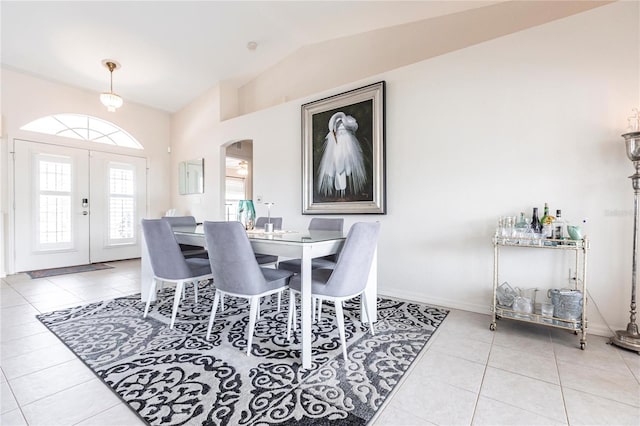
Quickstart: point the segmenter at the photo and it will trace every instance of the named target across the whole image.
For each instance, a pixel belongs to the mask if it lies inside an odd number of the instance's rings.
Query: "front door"
[[[16,140],[14,177],[15,187],[15,271],[22,271],[79,265],[97,262],[140,257],[140,237],[139,224],[146,211],[146,161],[141,158],[118,155],[48,144]]]

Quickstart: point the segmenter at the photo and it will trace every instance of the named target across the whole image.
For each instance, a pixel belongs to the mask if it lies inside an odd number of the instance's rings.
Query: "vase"
[[[253,230],[254,228],[256,216],[254,205],[252,200],[240,200],[238,207],[238,220],[242,223],[246,230]]]

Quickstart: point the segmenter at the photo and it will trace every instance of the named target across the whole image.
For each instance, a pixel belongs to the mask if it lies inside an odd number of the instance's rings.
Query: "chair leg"
[[[294,319],[295,321],[295,295],[293,291],[289,289],[289,307],[287,323],[287,340],[290,340],[291,332],[291,328],[293,324],[295,327]]]
[[[198,281],[195,281],[194,284],[194,301],[197,306],[198,303]]]
[[[221,311],[224,311],[225,309],[224,299],[224,295],[222,294],[220,295]]]
[[[361,296],[363,299],[362,301],[364,306],[366,315],[369,320],[370,331],[372,335],[375,335],[374,326],[373,327],[373,322],[371,319],[370,313],[369,311],[366,297],[364,293],[362,293]]]
[[[316,308],[317,298],[313,297],[312,298],[312,322],[316,322]]]
[[[216,291],[214,296],[214,300],[211,311],[210,318],[207,331],[206,340],[209,340],[216,313],[217,308],[218,304],[219,303],[221,298],[221,294],[217,291]]]
[[[258,313],[259,307],[259,297],[254,296],[250,298],[249,326],[247,334],[247,356],[250,355],[252,340],[255,327],[256,318]]]
[[[174,301],[173,305],[172,314],[170,325],[170,329],[173,329],[176,317],[179,304],[180,303],[181,295],[183,295],[184,287],[184,282],[180,280],[177,284],[174,297]]]
[[[342,344],[343,354],[345,360],[345,364],[348,362],[347,353],[345,333],[344,320],[342,305],[341,301],[336,300],[334,303],[335,305],[336,317],[338,325],[341,343]]]
[[[317,298],[317,314],[316,319],[317,317],[317,322],[320,322],[322,318],[322,309],[323,299],[321,298]]]
[[[156,278],[152,279],[145,308],[143,316],[143,318],[146,318],[147,316],[153,294],[155,294],[156,290]]]
[[[277,295],[277,312],[280,312],[281,308],[281,298],[282,292],[278,292]]]
[[[297,329],[296,314],[295,295],[297,293],[292,292],[292,297],[294,298],[293,313],[292,322],[293,330],[296,331]],[[302,305],[302,299],[301,301],[301,307]]]

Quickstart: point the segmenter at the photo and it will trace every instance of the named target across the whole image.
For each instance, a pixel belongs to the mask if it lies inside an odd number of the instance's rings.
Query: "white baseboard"
[[[436,298],[425,297],[425,295],[411,292],[393,290],[391,291],[379,289],[378,293],[381,295],[405,300],[418,302],[430,305],[476,313],[490,315],[491,313],[489,304],[484,305],[465,303],[455,300]],[[591,334],[606,337],[611,337],[612,333],[607,325],[601,322],[588,321],[587,332],[587,343],[588,341],[588,335]],[[626,326],[621,326],[613,330],[626,329]],[[487,322],[487,327],[490,325]]]

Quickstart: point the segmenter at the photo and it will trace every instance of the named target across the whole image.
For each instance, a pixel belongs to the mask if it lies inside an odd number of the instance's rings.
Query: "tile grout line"
[[[421,359],[424,358],[431,349],[431,347],[441,333],[444,333],[444,325],[451,311],[450,309],[438,306],[435,308],[448,310],[449,312],[445,318],[431,335],[425,345],[409,367],[404,373],[396,384],[394,388],[380,407],[374,416],[369,420],[368,424],[375,426],[377,422],[387,408],[392,402],[397,393],[399,393],[405,382],[409,380],[409,377],[416,368]],[[396,407],[396,409],[414,416],[430,424],[434,423],[420,416],[407,411],[402,408]]]
[[[9,380],[3,372],[2,374],[4,375],[6,383],[10,390],[13,398],[17,406],[17,410],[19,411],[21,415],[23,420],[24,420],[26,425],[30,425],[27,419],[23,410],[23,406],[17,399],[14,391]],[[13,411],[15,410],[10,410]]]
[[[488,368],[492,368],[529,379],[531,379],[559,387],[562,393],[562,386],[559,384],[553,383],[540,379],[531,377],[521,373],[503,369],[498,367],[490,367],[489,362],[494,346],[501,348],[502,346],[492,341],[491,347],[484,372],[478,397],[474,411],[473,419],[475,416],[480,396]],[[557,419],[552,418],[516,405],[497,399],[485,396],[486,398],[511,407],[543,417],[555,422]],[[563,399],[563,406],[565,406],[565,416],[567,412],[566,407],[564,404],[564,397]],[[554,351],[554,361],[555,359],[555,349]],[[556,364],[556,370],[557,368],[557,362]]]
[[[638,375],[634,374],[634,372],[631,365],[630,364],[631,361],[628,362],[626,357],[619,354],[623,362],[631,374],[632,377],[635,378],[636,382],[640,385],[640,374]],[[640,357],[640,352],[637,352],[636,355],[639,359]],[[622,350],[626,351],[626,349],[620,348],[620,350]],[[607,344],[612,345],[612,344],[608,342]],[[629,351],[632,352],[634,351]]]
[[[476,415],[480,397],[481,395],[485,380],[487,371],[489,367],[489,361],[491,357],[491,354],[494,348],[495,338],[495,330],[492,330],[492,337],[491,344],[484,367],[484,369],[482,377],[476,398],[471,419],[470,426],[473,425]]]
[[[72,426],[75,426],[81,424],[81,423],[98,416],[114,408],[121,404],[126,404],[120,400],[116,405],[109,407],[95,414],[85,418],[73,424]],[[130,410],[129,406],[126,408]]]
[[[565,414],[566,422],[567,425],[571,425],[568,412],[567,401],[565,395],[565,389],[563,385],[559,367],[558,362],[559,361],[557,356],[555,344],[554,346],[553,342],[553,338],[550,333],[552,343],[552,347],[558,380],[562,399],[563,406]]]
[[[29,402],[25,404],[20,404],[17,400],[19,407],[26,407],[53,396],[57,394],[68,390],[96,379],[96,377],[90,377],[89,379],[82,381],[68,387],[62,388],[55,392],[41,397]],[[49,368],[56,366],[46,367]],[[44,369],[39,371],[46,370]],[[23,377],[25,376],[20,376]]]
[[[603,395],[590,392],[582,389],[578,389],[570,386],[565,389],[570,389],[576,392],[587,395],[624,405],[634,408],[640,408],[640,405],[637,406],[624,401],[620,401],[619,399],[613,399]],[[559,366],[559,362],[566,362],[568,361],[559,360],[556,353],[555,346],[553,344],[554,351],[554,355],[556,362],[556,368],[558,372],[558,376],[560,384],[561,391],[563,398],[563,403],[565,407],[565,411],[568,417],[568,411],[566,405],[566,400],[564,394],[565,387],[562,383]],[[633,373],[623,357],[618,354],[623,363],[628,370],[627,374],[619,374],[622,376],[626,376],[630,374],[637,382],[638,380]],[[595,367],[590,367],[598,370],[609,371],[596,365]],[[611,345],[607,341],[606,345]]]

